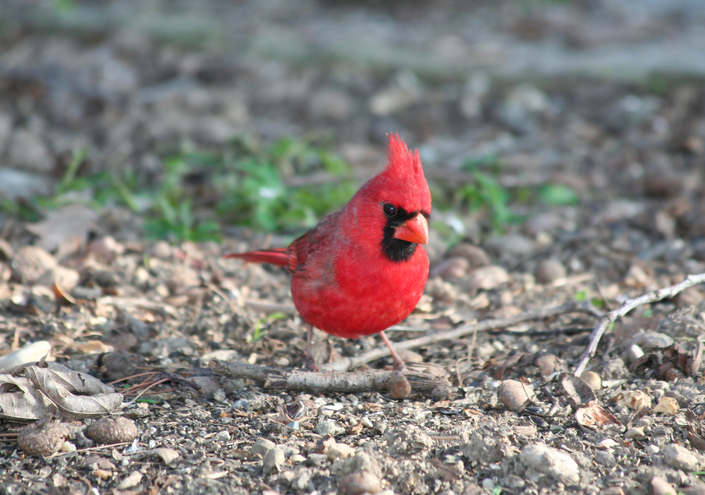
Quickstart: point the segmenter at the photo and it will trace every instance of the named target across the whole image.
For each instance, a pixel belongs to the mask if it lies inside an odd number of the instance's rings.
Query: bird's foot
[[[394,370],[397,371],[402,371],[402,372],[407,370],[407,367],[404,362],[400,360],[398,361],[395,360],[393,367]]]
[[[320,370],[316,364],[314,358],[311,356],[307,356],[305,360],[303,369],[306,371],[312,372],[316,372],[320,371]]]

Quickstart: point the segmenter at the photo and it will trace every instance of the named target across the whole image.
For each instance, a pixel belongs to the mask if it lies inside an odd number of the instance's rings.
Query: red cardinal
[[[415,307],[423,293],[429,272],[429,263],[426,251],[421,245],[428,242],[428,220],[431,210],[431,197],[422,167],[418,151],[410,152],[403,140],[396,135],[389,135],[388,164],[385,170],[364,184],[343,209],[325,218],[314,228],[292,242],[290,247],[229,254],[224,257],[285,266],[292,276],[291,290],[294,303],[301,316],[309,325],[305,369],[317,370],[312,354],[313,326],[333,335],[350,340],[378,332],[392,353],[395,369],[404,369],[404,364],[383,331],[407,317]]]

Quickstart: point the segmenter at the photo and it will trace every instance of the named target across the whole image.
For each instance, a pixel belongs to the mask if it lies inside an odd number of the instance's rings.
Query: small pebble
[[[646,447],[646,452],[651,455],[656,454],[659,452],[660,452],[660,448],[658,446],[651,444]]]
[[[449,250],[448,255],[449,258],[461,258],[466,260],[469,264],[469,268],[474,269],[490,265],[490,259],[483,249],[468,243],[460,243]]]
[[[366,493],[371,494],[376,494],[380,492],[381,486],[379,478],[373,473],[366,471],[359,472],[353,473],[342,478],[338,488],[338,495],[361,495]]]
[[[628,430],[627,430],[624,435],[626,439],[634,440],[638,440],[640,441],[645,439],[646,435],[643,429],[644,428],[632,428]]]
[[[644,392],[640,390],[634,390],[625,393],[618,401],[618,404],[631,409],[635,410],[639,409],[644,406],[648,406],[651,407],[652,402],[650,396]]]
[[[553,282],[558,279],[565,277],[567,273],[566,269],[562,263],[555,259],[546,259],[538,263],[534,273],[537,282],[543,284],[548,284]]]
[[[470,265],[466,259],[454,257],[441,262],[436,266],[434,268],[432,276],[439,276],[446,281],[452,281],[466,276]]]
[[[285,456],[284,452],[281,448],[275,447],[267,452],[263,459],[263,471],[268,474],[274,471],[280,472],[285,460]]]
[[[338,459],[346,459],[351,457],[354,453],[354,449],[350,446],[346,444],[342,443],[337,443],[328,449],[327,456],[328,460],[332,462]]]
[[[654,414],[659,413],[670,415],[675,415],[678,411],[680,407],[678,401],[671,397],[664,396],[660,400],[658,404],[654,407],[653,412]]]
[[[510,410],[514,412],[520,412],[530,403],[534,396],[532,387],[515,380],[504,380],[500,386],[497,392],[499,400]]]
[[[339,429],[336,424],[334,420],[323,420],[318,422],[315,429],[317,434],[324,436],[335,436],[339,433]]]
[[[651,487],[653,495],[665,495],[670,494],[672,495],[678,493],[676,489],[669,483],[663,478],[658,476],[654,476],[651,481]]]
[[[523,448],[519,456],[522,463],[528,468],[532,468],[539,472],[549,476],[567,485],[577,485],[580,480],[580,471],[577,464],[570,455],[557,449],[541,444],[529,444]]]
[[[276,447],[275,443],[267,439],[260,439],[251,447],[250,451],[251,455],[260,455],[263,459],[267,453]]]
[[[681,469],[686,472],[699,470],[698,469],[701,463],[697,457],[686,448],[676,444],[672,444],[664,447],[662,452],[666,463],[670,466],[677,469]]]
[[[492,265],[480,268],[479,268],[470,274],[468,281],[469,288],[473,290],[483,289],[484,290],[490,290],[498,287],[505,283],[509,282],[510,278],[508,272],[503,267]]]
[[[602,386],[602,381],[600,376],[596,373],[591,371],[587,371],[580,376],[584,383],[586,383],[593,391],[597,391],[601,390]]]

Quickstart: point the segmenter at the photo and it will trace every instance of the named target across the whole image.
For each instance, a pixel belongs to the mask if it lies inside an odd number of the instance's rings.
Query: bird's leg
[[[313,355],[312,345],[313,339],[313,326],[309,324],[308,328],[307,339],[307,352],[304,364],[304,370],[317,372],[319,369],[316,364]]]
[[[394,365],[394,369],[399,371],[403,371],[406,367],[404,363],[393,347],[391,343],[383,331],[381,330],[380,335],[385,343],[388,347],[390,351],[393,358]]]

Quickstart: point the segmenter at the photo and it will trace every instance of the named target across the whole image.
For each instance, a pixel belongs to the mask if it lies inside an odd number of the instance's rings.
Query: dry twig
[[[369,391],[389,392],[393,398],[400,399],[407,397],[412,393],[430,396],[437,399],[448,397],[450,390],[448,381],[444,378],[409,370],[404,371],[370,370],[351,373],[291,371],[242,363],[235,363],[215,360],[210,365],[211,370],[217,374],[254,380],[263,385],[265,389],[278,389],[309,392],[314,394],[337,393],[355,393]]]
[[[653,291],[633,299],[625,301],[620,307],[604,315],[599,323],[594,329],[590,336],[589,343],[573,373],[579,377],[584,371],[589,361],[594,355],[601,338],[607,328],[619,318],[624,316],[637,307],[642,305],[660,301],[664,299],[671,298],[686,289],[698,284],[705,283],[705,274],[687,275],[684,281],[672,286]]]
[[[544,319],[572,312],[585,312],[600,317],[604,315],[588,302],[584,301],[579,303],[569,303],[551,308],[545,308],[534,311],[525,312],[508,318],[486,320],[482,322],[462,325],[452,330],[436,333],[415,339],[394,343],[395,350],[412,349],[444,341],[457,339],[475,332],[484,332],[517,324],[528,321]],[[344,371],[361,366],[369,362],[389,355],[389,348],[378,348],[351,358],[344,358],[321,366],[321,370],[334,371]],[[422,332],[427,329],[417,329]]]

